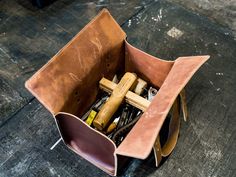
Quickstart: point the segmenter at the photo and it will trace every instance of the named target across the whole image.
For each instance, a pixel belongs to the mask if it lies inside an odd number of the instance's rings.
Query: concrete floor
[[[199,13],[206,16],[210,19],[223,26],[225,26],[229,28],[233,31],[234,36],[236,36],[236,0],[168,0],[169,2],[173,2],[179,4],[180,4],[188,9],[197,13]]]
[[[24,88],[24,82],[43,65],[96,15],[104,7],[108,8],[112,14],[127,34],[130,43],[148,53],[164,59],[172,60],[180,56],[210,54],[211,58],[196,74],[187,86],[187,98],[190,117],[187,123],[181,122],[181,128],[179,140],[175,149],[168,159],[157,169],[154,165],[154,157],[152,156],[145,160],[132,160],[119,176],[158,176],[162,177],[173,176],[236,176],[236,118],[236,96],[235,92],[236,86],[236,63],[235,59],[236,53],[236,43],[232,30],[221,26],[205,17],[185,9],[181,6],[162,0],[158,1],[146,0],[122,1],[92,1],[60,0],[41,10],[32,7],[27,0],[1,0],[0,5],[0,132],[0,177],[20,176],[109,176],[72,152],[61,142],[51,151],[50,147],[55,143],[59,137],[53,118],[47,110]],[[168,31],[174,27],[178,29],[184,34],[177,39],[168,35]]]

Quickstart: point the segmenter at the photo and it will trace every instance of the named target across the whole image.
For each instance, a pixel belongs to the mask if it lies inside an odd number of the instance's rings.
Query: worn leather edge
[[[151,58],[157,59],[163,62],[169,63],[173,63],[174,61],[162,59],[154,56],[141,50],[142,49],[139,49],[130,44],[127,39],[129,38],[126,38],[125,41],[125,43],[129,46],[134,50],[136,50],[145,55],[149,56]]]

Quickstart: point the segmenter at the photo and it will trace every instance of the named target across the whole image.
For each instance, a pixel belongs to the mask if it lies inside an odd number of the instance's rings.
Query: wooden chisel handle
[[[137,75],[133,73],[127,72],[122,78],[113,91],[110,97],[103,106],[97,115],[93,122],[93,125],[99,130],[103,130],[107,125],[111,118],[117,110],[122,102],[125,96],[129,89],[133,86],[137,79]]]

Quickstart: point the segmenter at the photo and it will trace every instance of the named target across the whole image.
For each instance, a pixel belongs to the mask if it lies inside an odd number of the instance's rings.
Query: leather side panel
[[[104,76],[107,78],[111,79],[124,62],[124,40],[126,36],[120,27],[111,16],[107,10],[104,10],[96,17],[83,29],[60,51],[43,67],[26,82],[26,86],[37,99],[53,114],[62,111],[74,114],[75,115],[81,116],[94,100],[97,94],[99,80]]]
[[[157,58],[146,53],[136,48],[131,45],[126,41],[125,44],[126,53],[125,58],[125,70],[131,72],[135,72],[140,77],[146,81],[150,82],[151,83],[158,88],[160,88],[166,77],[170,71],[174,63],[174,61],[168,61]]]
[[[210,56],[192,56],[190,57],[179,57],[175,62],[160,88],[159,91],[146,111],[139,120],[118,148],[117,147],[116,154],[123,155],[137,158],[144,159],[149,155],[153,146],[157,136],[170,109],[173,103],[177,96],[181,91],[194,74],[199,68]],[[147,79],[155,81],[155,72],[156,71],[152,70],[152,75],[147,73],[152,69],[146,69],[142,67],[150,67],[146,65],[139,65],[134,58],[132,62],[136,64],[136,70],[140,70],[142,73],[150,78]],[[152,62],[150,65],[154,65]],[[163,68],[165,66],[162,64]]]
[[[117,158],[114,153],[115,149],[115,144],[104,135],[96,131],[90,127],[76,116],[66,113],[61,112],[55,116],[58,127],[62,137],[65,143],[70,149],[95,165],[99,168],[111,175],[116,175]]]

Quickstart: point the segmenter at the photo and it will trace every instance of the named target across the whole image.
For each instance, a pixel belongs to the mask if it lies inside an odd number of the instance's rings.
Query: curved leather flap
[[[72,114],[81,116],[94,100],[97,94],[99,80],[104,76],[111,79],[117,71],[124,63],[124,40],[126,36],[124,32],[112,17],[106,9],[99,14],[87,25],[60,51],[44,66],[26,82],[26,88],[53,114],[62,111],[72,113]]]
[[[136,72],[140,72],[147,77],[147,79],[151,81],[151,83],[161,86],[157,94],[146,111],[139,120],[124,140],[117,149],[116,153],[120,155],[128,156],[143,159],[147,158],[151,151],[158,134],[170,109],[173,104],[175,99],[193,75],[199,68],[210,56],[191,56],[187,57],[180,57],[174,61],[174,63],[162,84],[161,82],[163,79],[160,80],[155,76],[156,72],[160,75],[157,69],[155,71],[155,62],[158,62],[164,67],[165,61],[158,60],[160,61],[154,61],[152,56],[148,58],[153,60],[149,65],[140,65],[141,61],[134,59],[125,61],[128,62],[130,61],[137,67],[132,69]],[[139,58],[139,55],[144,55],[144,52],[138,50],[133,47],[132,48],[128,46],[128,50],[132,53],[130,58]],[[148,59],[146,54],[146,58],[144,57],[145,60],[149,60]],[[156,83],[155,77],[159,81]],[[161,70],[165,70],[165,68],[161,68]],[[130,66],[129,62],[127,65]]]
[[[115,149],[115,144],[111,140],[101,133],[95,130],[89,126],[83,121],[77,117],[71,114],[60,112],[55,116],[58,127],[61,135],[65,143],[70,149],[106,172],[112,175],[116,175],[117,163],[117,158],[114,153]]]

